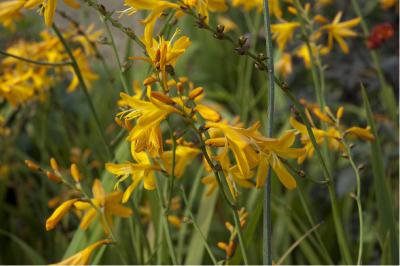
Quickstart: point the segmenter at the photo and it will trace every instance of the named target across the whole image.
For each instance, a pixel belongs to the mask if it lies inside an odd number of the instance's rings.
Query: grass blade
[[[46,264],[45,260],[30,246],[27,244],[22,240],[13,234],[0,229],[0,235],[4,235],[4,236],[8,237],[18,245],[19,245],[26,255],[30,260],[32,263],[33,264],[38,265],[42,265]]]
[[[377,130],[376,124],[375,124],[372,111],[364,86],[361,84],[362,95],[367,117],[368,124],[371,128],[371,130],[376,139],[370,143],[373,174],[374,178],[373,184],[376,195],[378,213],[380,222],[380,234],[383,236],[390,235],[390,242],[392,257],[391,264],[399,264],[399,257],[398,232],[396,229],[396,224],[393,207],[393,198],[389,189],[388,188],[386,183],[387,177],[385,173],[385,168],[383,160],[383,154],[381,149],[381,145]]]

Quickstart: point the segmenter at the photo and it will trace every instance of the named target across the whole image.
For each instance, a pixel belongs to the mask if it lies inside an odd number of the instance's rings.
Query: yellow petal
[[[370,128],[370,127],[363,128],[357,127],[352,127],[348,129],[347,129],[345,133],[350,134],[352,134],[365,140],[369,141],[373,141],[375,140],[375,136],[371,133]]]
[[[46,230],[48,231],[53,229],[63,217],[69,210],[73,204],[78,200],[76,199],[72,199],[64,202],[60,205],[46,221]]]
[[[262,188],[264,185],[267,177],[269,166],[267,159],[264,157],[263,156],[260,160],[260,164],[259,164],[257,173],[256,178],[256,188]]]
[[[93,244],[82,250],[70,257],[60,262],[53,264],[54,265],[87,265],[89,261],[91,255],[95,249],[102,245],[108,244],[112,243],[112,240],[108,239],[104,239],[96,242]]]
[[[202,104],[200,104],[195,107],[195,109],[198,113],[199,112],[202,117],[206,120],[210,121],[217,122],[221,120],[221,116],[218,112],[207,106]]]
[[[100,205],[100,206],[104,206],[105,196],[104,188],[103,187],[100,180],[99,179],[95,179],[92,189],[94,199],[98,200]]]
[[[291,190],[295,188],[296,188],[297,184],[295,179],[294,178],[287,170],[277,156],[273,155],[271,159],[273,161],[271,162],[270,163],[272,168],[281,182],[286,188]]]
[[[120,204],[108,204],[107,207],[106,212],[108,212],[115,215],[122,217],[130,217],[133,213],[133,211],[131,209]]]
[[[80,228],[83,230],[86,230],[91,223],[93,222],[95,217],[96,217],[97,213],[97,211],[93,208],[92,208],[88,210],[83,217],[80,224]]]
[[[53,19],[56,8],[57,2],[57,0],[48,0],[47,2],[47,6],[46,4],[44,14],[45,23],[47,26],[51,26],[53,22]]]

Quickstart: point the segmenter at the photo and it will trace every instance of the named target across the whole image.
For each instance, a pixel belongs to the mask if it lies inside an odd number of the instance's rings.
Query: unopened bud
[[[70,169],[71,175],[75,181],[75,182],[79,183],[81,179],[81,176],[77,166],[75,163],[72,163]]]
[[[177,84],[177,88],[180,94],[181,92],[181,95],[184,91],[184,87],[182,82],[178,82]]]
[[[151,77],[146,78],[143,83],[144,86],[152,85],[153,84],[157,81],[155,77],[153,76],[149,76]]]
[[[203,94],[204,91],[203,87],[198,87],[196,88],[189,93],[189,98],[193,100],[194,99],[198,97],[199,95]]]
[[[151,96],[156,99],[162,102],[170,105],[174,105],[176,103],[173,100],[164,94],[160,92],[151,92]]]
[[[56,172],[60,171],[59,170],[58,164],[56,160],[52,157],[50,160],[50,165],[52,169]]]
[[[244,46],[246,43],[248,39],[248,38],[242,35],[243,36],[240,36],[238,40],[238,44],[241,46]]]
[[[46,174],[48,178],[52,181],[56,183],[60,183],[61,181],[61,180],[58,176],[53,173],[49,171],[47,171]]]
[[[25,164],[26,164],[28,168],[34,171],[37,171],[41,169],[40,166],[30,160],[25,160]]]
[[[220,24],[218,24],[216,28],[217,32],[219,33],[223,33],[225,29],[225,26]]]

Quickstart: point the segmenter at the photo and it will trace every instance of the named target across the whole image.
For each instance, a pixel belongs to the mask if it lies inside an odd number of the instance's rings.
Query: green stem
[[[123,74],[121,62],[119,56],[116,45],[115,44],[114,38],[111,31],[109,26],[105,17],[100,14],[101,15],[101,19],[103,23],[104,24],[108,35],[111,41],[111,45],[116,59],[118,65],[118,69],[119,77],[125,93],[129,94],[129,91],[128,86],[126,82],[126,80]]]
[[[71,60],[71,65],[78,79],[85,96],[88,103],[93,116],[94,116],[95,121],[98,132],[102,140],[106,150],[109,159],[113,158],[112,157],[112,152],[110,147],[104,135],[102,127],[93,103],[90,96],[89,92],[79,67],[75,58],[71,50],[66,41],[55,24],[53,24],[53,29],[58,37]]]
[[[212,252],[210,247],[208,243],[206,238],[202,232],[196,221],[194,216],[190,209],[188,200],[183,187],[180,188],[182,196],[182,197],[186,207],[186,211],[189,216],[194,227],[201,237],[202,242],[208,253],[214,265],[216,265],[218,264],[216,259]]]
[[[174,249],[171,237],[170,230],[168,223],[168,213],[167,213],[163,198],[162,191],[160,188],[160,183],[156,180],[158,180],[157,176],[155,179],[156,181],[156,190],[162,214],[161,221],[158,222],[160,222],[164,232],[166,239],[167,244],[171,259],[173,265],[178,265],[177,260],[174,251]]]
[[[62,66],[71,65],[72,63],[71,61],[63,62],[55,62],[37,61],[33,60],[16,55],[11,54],[7,52],[0,50],[0,54],[5,56],[10,57],[23,61],[34,64],[38,65],[49,66]]]
[[[244,242],[242,233],[241,228],[239,215],[237,210],[232,210],[234,218],[236,230],[237,232],[240,246],[244,262],[245,265],[249,265],[247,254],[245,247],[245,243]]]
[[[331,176],[326,163],[317,143],[311,126],[306,116],[302,106],[293,95],[289,90],[287,86],[276,78],[276,82],[283,91],[288,97],[294,105],[299,113],[300,116],[307,129],[307,131],[313,146],[316,152],[318,160],[319,160],[322,166],[325,180],[327,183],[329,194],[331,201],[332,213],[339,246],[343,258],[347,264],[352,264],[349,249],[343,227],[338,206],[337,201],[335,190],[333,185]]]
[[[361,265],[362,261],[363,247],[363,229],[364,225],[363,220],[363,214],[361,200],[361,180],[359,170],[355,163],[351,154],[351,150],[348,145],[345,141],[342,141],[343,144],[346,150],[346,153],[348,156],[349,161],[353,169],[356,176],[356,181],[357,185],[355,199],[357,203],[358,208],[359,224],[359,247],[358,252],[357,265]]]
[[[112,12],[108,12],[103,5],[98,4],[96,0],[83,0],[91,7],[92,7],[97,10],[100,14],[104,16],[106,20],[110,21],[112,25],[120,30],[126,35],[134,41],[144,50],[145,50],[145,46],[143,43],[131,28],[123,26],[118,20],[112,18]]]
[[[272,137],[272,131],[274,111],[275,86],[274,73],[273,50],[272,43],[272,39],[270,27],[271,21],[269,13],[269,0],[264,0],[263,10],[264,14],[264,23],[266,43],[266,52],[268,63],[268,78],[269,82],[268,103],[267,131],[267,137]],[[263,209],[264,207],[263,216],[263,264],[268,265],[272,265],[272,259],[271,236],[272,232],[271,225],[271,168],[269,168],[264,188]]]
[[[176,178],[175,174],[176,154],[176,139],[173,132],[172,126],[171,126],[169,121],[167,121],[171,140],[172,140],[172,155],[171,170],[169,186],[168,199],[166,210],[169,211],[171,204],[173,193],[174,183]]]
[[[302,205],[305,212],[310,225],[313,226],[315,226],[315,222],[313,216],[312,216],[307,204],[307,203],[300,188],[297,188],[297,191]],[[316,237],[322,252],[320,253],[322,253],[327,264],[333,265],[334,264],[332,259],[329,254],[324,243],[323,242],[319,233],[317,229],[315,232]]]

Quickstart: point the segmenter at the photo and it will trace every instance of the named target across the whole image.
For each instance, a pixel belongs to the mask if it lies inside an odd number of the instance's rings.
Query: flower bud
[[[194,99],[200,95],[203,94],[204,90],[203,87],[198,87],[196,88],[189,93],[189,98],[193,100]]]
[[[81,179],[81,176],[77,166],[74,162],[72,165],[71,163],[70,171],[72,176],[75,181],[75,182],[79,183]]]
[[[28,168],[34,171],[39,171],[41,169],[40,166],[33,162],[34,161],[29,160],[25,160],[25,164],[26,164]]]
[[[52,157],[50,160],[50,164],[52,169],[56,172],[59,172],[59,169],[57,161]]]
[[[174,105],[176,103],[173,100],[166,95],[160,92],[151,92],[151,97],[152,97],[162,102],[170,105]]]

